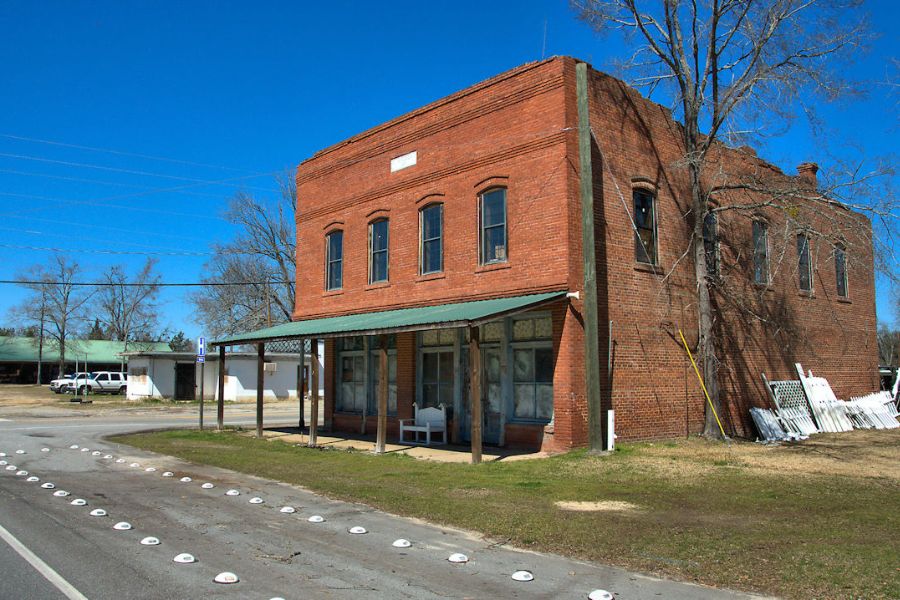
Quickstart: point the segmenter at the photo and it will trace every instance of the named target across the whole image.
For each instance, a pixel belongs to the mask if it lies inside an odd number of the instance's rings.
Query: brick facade
[[[321,151],[298,167],[296,320],[550,291],[580,291],[583,287],[574,58],[561,57],[519,67]],[[699,432],[703,423],[703,400],[678,337],[679,328],[696,341],[696,316],[692,261],[683,256],[691,227],[687,173],[677,165],[682,155],[679,127],[667,111],[611,77],[589,69],[590,117],[596,144],[593,152],[599,323],[604,408],[615,408],[619,439],[670,437]],[[759,373],[778,379],[790,376],[795,361],[829,378],[839,396],[873,390],[877,384],[872,243],[848,239],[850,294],[846,301],[835,298],[835,278],[830,239],[814,238],[814,293],[798,293],[793,229],[785,221],[785,212],[763,208],[754,213],[724,211],[720,215],[722,286],[715,296],[717,327],[723,340],[720,386],[729,412],[724,416],[729,434],[753,434],[746,409],[767,403]],[[580,299],[571,298],[548,307],[553,319],[553,421],[547,425],[507,422],[504,442],[558,451],[587,444],[584,381],[584,342]],[[478,193],[496,186],[507,188],[508,262],[478,266]],[[657,197],[659,269],[636,264],[630,213],[634,186],[649,188]],[[433,202],[443,202],[443,272],[419,276],[419,209]],[[416,333],[397,335],[398,416],[389,420],[389,437],[397,436],[396,418],[410,418],[416,393]],[[768,220],[773,256],[785,257],[773,266],[772,285],[760,290],[747,275],[752,271],[751,217]],[[389,218],[389,283],[368,285],[368,224],[377,218]],[[720,149],[717,158],[723,172],[764,174],[770,181],[800,184],[744,150]],[[359,431],[362,416],[335,413],[335,343],[329,339],[326,345],[326,423],[336,429]],[[339,229],[344,232],[343,288],[325,291],[325,235]],[[866,224],[861,216],[835,208],[833,215],[810,214],[809,222],[834,228],[836,237],[848,222]],[[415,150],[416,165],[391,173],[390,160]],[[743,201],[736,192],[719,201]],[[371,415],[366,428],[374,432],[375,416]],[[802,206],[790,218],[810,211]]]

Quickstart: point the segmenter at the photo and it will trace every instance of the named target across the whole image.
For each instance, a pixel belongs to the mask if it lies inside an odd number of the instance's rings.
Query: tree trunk
[[[708,208],[702,191],[699,165],[692,161],[690,167],[692,194],[692,201],[694,212],[697,216],[693,228],[692,243],[697,291],[698,321],[698,344],[697,353],[703,378],[709,397],[709,402],[704,397],[705,415],[703,437],[721,439],[722,435],[716,415],[721,413],[718,379],[717,345],[713,325],[713,311],[707,270],[706,253],[703,234],[704,221]]]

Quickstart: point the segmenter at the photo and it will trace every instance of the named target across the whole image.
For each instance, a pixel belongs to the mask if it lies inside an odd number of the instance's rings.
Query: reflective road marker
[[[88,600],[88,598],[81,593],[61,576],[26,547],[6,529],[0,526],[0,537],[38,572],[63,594],[67,598],[71,600]]]

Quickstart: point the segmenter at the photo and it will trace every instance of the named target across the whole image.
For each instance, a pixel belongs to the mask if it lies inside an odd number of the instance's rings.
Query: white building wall
[[[127,397],[130,401],[152,398],[173,398],[175,394],[175,364],[194,361],[160,356],[131,356],[128,363],[128,388]],[[256,356],[226,356],[225,401],[251,401],[256,399],[257,361]],[[266,362],[276,365],[274,371],[266,371],[264,382],[264,399],[297,399],[299,357],[279,356],[270,356]],[[201,371],[203,375],[203,394],[205,399],[215,401],[218,395],[218,360],[211,360],[209,354],[202,370],[200,364],[196,364],[196,396],[199,400]],[[319,363],[319,397],[324,398],[324,343],[320,343],[318,359]],[[144,369],[147,375],[131,375]]]
[[[142,356],[138,357],[130,357],[127,368],[128,378],[128,384],[127,399],[132,400],[138,400],[150,398],[170,398],[174,396],[175,386],[175,359],[169,358],[152,356],[148,357]],[[146,369],[146,375],[133,375],[139,369]]]
[[[248,401],[256,399],[257,361],[255,357],[226,357],[225,401]],[[300,363],[299,357],[288,359],[279,357],[266,361],[275,365],[275,372],[267,371],[264,378],[264,399],[297,399],[297,369]],[[218,388],[218,361],[207,363],[204,375],[204,395],[206,399],[217,400]]]

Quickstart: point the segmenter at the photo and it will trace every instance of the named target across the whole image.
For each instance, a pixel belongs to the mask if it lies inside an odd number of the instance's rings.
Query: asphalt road
[[[742,594],[656,579],[613,568],[511,549],[469,533],[442,528],[382,513],[361,505],[333,501],[289,485],[139,451],[103,440],[109,434],[146,429],[194,425],[193,416],[154,414],[52,418],[17,417],[0,422],[0,459],[41,479],[32,483],[0,464],[0,599],[89,598],[93,600],[220,598],[525,598],[587,598],[592,589],[607,589],[621,599],[715,599],[751,597]],[[226,416],[228,424],[249,424],[254,421],[249,409],[236,409]],[[266,424],[293,423],[293,413],[269,411]],[[222,571],[234,572],[241,580],[234,584],[217,584],[212,579]],[[533,572],[533,582],[515,582],[510,575],[519,569]],[[187,552],[199,559],[193,564],[175,564],[173,557]],[[470,557],[466,564],[451,564],[447,558],[456,551]],[[398,550],[391,543],[400,537],[412,541],[412,547]],[[122,520],[134,525],[131,531],[115,531],[112,526]],[[146,546],[139,542],[148,535],[160,539],[160,545]],[[353,535],[347,530],[355,526],[365,527],[367,534]],[[309,523],[310,515],[323,515],[325,523]],[[109,516],[89,516],[96,507],[106,510]],[[88,501],[82,508],[69,503],[76,497]],[[281,513],[281,506],[294,506],[295,514]],[[225,496],[227,489],[239,489],[240,496]],[[45,481],[56,484],[53,490],[40,488]],[[69,491],[69,497],[53,496],[57,490]],[[261,497],[265,503],[250,504],[252,497]],[[214,483],[214,489],[202,489],[203,482]]]

